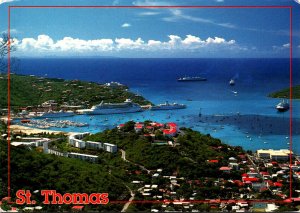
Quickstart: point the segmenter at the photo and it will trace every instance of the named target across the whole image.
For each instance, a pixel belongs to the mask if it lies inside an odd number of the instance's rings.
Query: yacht
[[[143,111],[140,105],[132,102],[130,99],[126,99],[123,103],[104,103],[103,101],[98,105],[93,106],[91,109],[86,109],[78,110],[77,112],[81,114],[97,115],[98,114],[113,114],[130,113]]]
[[[150,109],[151,110],[169,110],[178,109],[182,109],[186,108],[186,105],[182,104],[175,103],[171,104],[167,101],[163,104],[159,104],[155,106],[151,106]]]
[[[232,78],[229,82],[229,85],[234,86],[235,84],[234,78],[233,80]]]
[[[289,108],[289,103],[284,101],[283,99],[281,102],[276,105],[276,109],[280,112],[283,112],[288,110]]]

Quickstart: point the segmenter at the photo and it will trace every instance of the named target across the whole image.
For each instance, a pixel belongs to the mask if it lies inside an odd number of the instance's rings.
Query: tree
[[[11,52],[16,50],[16,48],[14,44],[15,40],[14,38],[10,38],[9,40],[9,37],[7,33],[3,33],[2,36],[2,38],[0,38],[0,72],[4,71],[6,66],[5,60],[4,59],[7,55],[9,51]],[[16,61],[15,57],[14,59],[13,57],[12,61]]]

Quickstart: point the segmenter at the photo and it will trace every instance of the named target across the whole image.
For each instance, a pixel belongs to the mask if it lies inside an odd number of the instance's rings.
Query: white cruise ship
[[[65,111],[61,110],[59,111],[55,111],[41,112],[35,113],[34,112],[33,117],[40,118],[52,118],[69,117],[74,115],[76,114],[72,111]]]
[[[186,108],[186,105],[182,104],[175,103],[171,104],[167,102],[169,101],[167,101],[163,104],[159,104],[155,106],[151,106],[150,109],[151,110],[167,110],[182,109]]]
[[[101,114],[113,114],[130,113],[142,111],[142,109],[140,105],[132,102],[130,99],[125,99],[127,100],[123,102],[125,103],[103,103],[103,101],[98,105],[93,106],[91,109],[86,109],[78,110],[77,112],[80,114],[88,114],[92,115]]]

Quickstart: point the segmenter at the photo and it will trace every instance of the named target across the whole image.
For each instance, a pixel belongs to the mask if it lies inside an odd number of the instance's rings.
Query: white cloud
[[[113,6],[115,6],[119,4],[120,3],[119,0],[114,0],[112,3]]]
[[[285,48],[289,48],[290,47],[290,43],[286,43],[288,44],[283,44],[282,47]]]
[[[154,12],[148,11],[150,12],[142,12],[138,13],[138,15],[143,16],[154,16],[160,14],[160,12]]]
[[[175,5],[174,2],[153,0],[136,0],[135,2],[134,0],[132,4],[136,6],[171,6]]]
[[[139,38],[135,40],[130,39],[126,38],[117,38],[115,39],[116,47],[119,49],[138,49],[138,48],[142,49],[143,47],[144,41],[140,38]]]
[[[167,17],[164,17],[163,20],[169,22],[176,22],[182,20],[186,20],[201,23],[203,23],[215,25],[227,28],[236,28],[236,26],[230,23],[219,23],[209,19],[204,18],[196,17],[189,15],[184,14],[182,11],[183,10],[175,9],[171,9],[170,12],[171,12],[171,16]]]
[[[0,5],[6,3],[17,1],[19,0],[0,0]]]
[[[131,24],[127,23],[125,23],[121,25],[121,27],[126,28],[131,27]]]
[[[290,43],[287,43],[280,46],[278,46],[276,45],[272,46],[273,50],[278,51],[285,50],[290,48]]]
[[[192,52],[199,51],[205,51],[230,50],[245,50],[245,48],[239,46],[235,40],[227,40],[221,37],[209,37],[205,39],[201,39],[200,37],[192,35],[187,35],[183,38],[177,35],[169,35],[167,40],[163,41],[152,39],[145,41],[141,38],[134,39],[128,38],[117,38],[113,39],[107,38],[103,38],[91,40],[85,40],[77,38],[65,37],[63,39],[55,41],[48,35],[40,35],[36,38],[24,38],[21,40],[16,40],[15,44],[17,48],[17,53],[22,54],[62,54],[75,54],[77,53],[90,55],[91,54],[112,53],[116,53],[122,51],[161,51],[166,52],[170,51],[179,53],[182,51]]]

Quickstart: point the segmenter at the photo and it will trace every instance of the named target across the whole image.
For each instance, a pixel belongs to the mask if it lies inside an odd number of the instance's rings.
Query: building
[[[103,144],[104,143],[100,142],[87,141],[85,142],[86,148],[93,149],[103,149]]]
[[[104,143],[103,146],[104,150],[111,153],[116,153],[117,151],[117,145],[112,144],[108,143]]]
[[[96,162],[98,158],[98,156],[94,155],[83,154],[79,153],[70,152],[69,154],[68,152],[68,157],[73,158],[81,159],[82,160],[86,160],[94,162]]]
[[[16,142],[12,142],[11,145],[16,146],[23,145],[28,146],[39,147],[43,146],[44,143],[47,143],[51,140],[47,138],[36,138],[32,137],[28,138],[24,137],[22,138],[18,138],[24,141],[20,142],[21,141]]]
[[[259,149],[261,150],[257,150],[257,154],[259,158],[270,159],[274,160],[283,161],[289,160],[290,156],[290,152],[293,156],[293,154],[294,153],[287,149],[282,149],[278,150],[268,149],[269,150]]]
[[[81,149],[86,147],[85,141],[81,140],[82,139],[86,136],[90,134],[87,132],[85,133],[81,133],[73,134],[69,136],[69,144],[75,147],[80,148],[81,148]]]
[[[79,133],[69,136],[69,144],[72,146],[82,149],[86,148],[93,149],[102,149],[108,152],[112,153],[116,153],[117,151],[117,145],[112,144],[108,143],[99,142],[89,141],[84,141],[82,140],[85,136],[89,134],[90,133]]]

